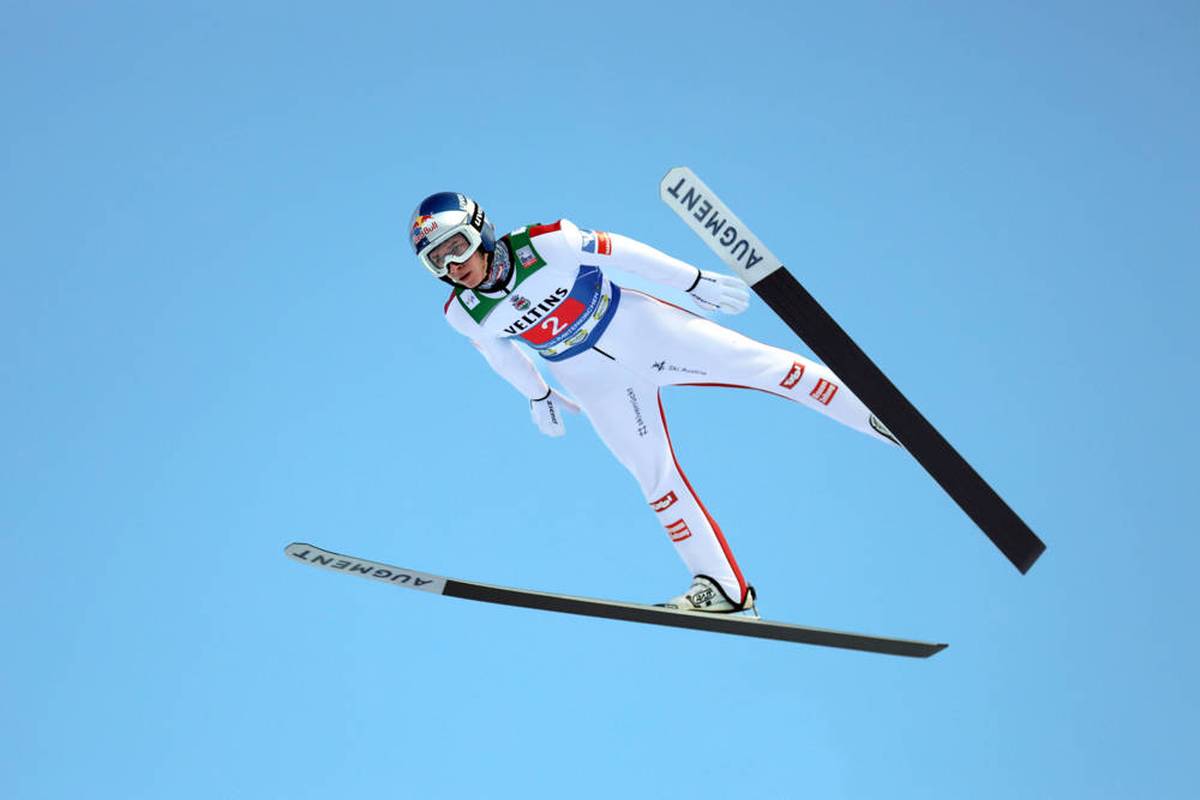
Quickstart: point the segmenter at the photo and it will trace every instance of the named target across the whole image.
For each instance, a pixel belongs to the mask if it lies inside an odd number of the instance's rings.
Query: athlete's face
[[[463,262],[451,265],[449,269],[449,277],[457,283],[468,288],[475,288],[483,281],[487,272],[487,257],[481,246],[472,255],[469,259]]]

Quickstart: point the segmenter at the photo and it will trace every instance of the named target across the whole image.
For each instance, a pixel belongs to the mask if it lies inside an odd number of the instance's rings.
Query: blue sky
[[[460,5],[453,14],[396,4],[6,3],[0,16],[0,215],[4,229],[0,289],[0,529],[9,571],[0,586],[7,655],[0,662],[0,796],[26,798],[340,797],[377,792],[447,797],[1194,797],[1197,536],[1193,517],[1200,181],[1200,15],[1190,3],[818,4],[614,3],[601,7]],[[424,194],[447,189],[474,194],[502,228],[559,218],[632,236],[707,268],[718,262],[656,196],[660,177],[686,163],[740,215],[1050,546],[1029,575],[1020,577],[912,460],[796,407],[753,393],[687,388],[663,394],[680,463],[726,532],[768,618],[952,643],[931,661],[915,661],[553,615],[401,592],[288,564],[281,549],[293,539],[451,577],[652,603],[680,590],[688,578],[629,478],[578,417],[563,440],[541,438],[520,398],[440,318],[445,289],[419,268],[404,239],[408,213]],[[759,301],[729,324],[753,337],[807,351]]]

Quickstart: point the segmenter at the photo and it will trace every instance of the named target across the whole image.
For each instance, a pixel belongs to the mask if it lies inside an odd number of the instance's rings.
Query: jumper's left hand
[[[711,311],[719,311],[729,314],[739,314],[746,310],[749,304],[749,286],[739,278],[721,273],[701,270],[696,284],[689,292],[695,302],[700,308]]]
[[[553,389],[549,389],[545,397],[530,401],[531,416],[534,423],[544,435],[558,437],[565,435],[565,423],[563,417],[563,410],[578,413],[581,407],[574,401],[566,397]]]

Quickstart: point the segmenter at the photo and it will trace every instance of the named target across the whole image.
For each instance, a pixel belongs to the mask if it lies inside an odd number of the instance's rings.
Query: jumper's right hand
[[[563,410],[575,413],[580,412],[580,406],[574,401],[568,398],[551,388],[544,397],[530,401],[531,416],[534,423],[544,435],[558,437],[565,434],[565,425],[562,414]]]
[[[704,270],[700,270],[695,284],[688,292],[699,307],[709,311],[720,311],[730,314],[738,314],[746,310],[749,304],[749,289],[745,282],[734,276]]]

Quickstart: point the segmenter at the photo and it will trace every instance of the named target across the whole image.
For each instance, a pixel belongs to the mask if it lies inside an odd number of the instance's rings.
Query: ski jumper
[[[604,274],[611,267],[685,292],[695,285],[699,269],[625,236],[579,228],[566,219],[555,223],[519,229],[497,241],[494,258],[511,260],[512,272],[505,285],[488,292],[457,286],[444,307],[449,324],[472,341],[493,369],[530,400],[542,398],[550,390],[530,358],[515,344],[518,339],[538,353],[554,377],[581,406],[600,438],[636,479],[649,506],[691,573],[713,578],[736,604],[744,601],[748,585],[719,526],[701,502],[675,458],[660,397],[663,386],[719,386],[756,389],[805,405],[857,430],[895,443],[862,402],[826,367],[797,354],[758,342],[648,294],[620,287]]]

